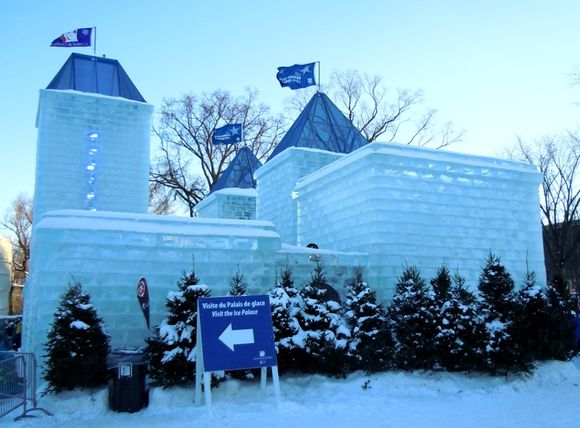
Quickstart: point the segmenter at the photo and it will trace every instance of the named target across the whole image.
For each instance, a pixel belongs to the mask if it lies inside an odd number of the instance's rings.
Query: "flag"
[[[92,28],[80,28],[63,34],[52,42],[50,46],[53,47],[86,47],[91,46],[91,40]]]
[[[145,278],[141,278],[138,283],[137,288],[137,297],[145,318],[146,322],[148,328],[150,328],[150,308],[148,288]]]
[[[278,72],[276,76],[279,82],[282,87],[288,87],[293,90],[308,87],[316,84],[314,76],[314,71],[315,63],[310,63],[308,64],[297,64],[287,67],[278,67]]]
[[[239,142],[242,140],[242,124],[229,124],[216,129],[213,134],[212,139],[213,144],[231,144]]]

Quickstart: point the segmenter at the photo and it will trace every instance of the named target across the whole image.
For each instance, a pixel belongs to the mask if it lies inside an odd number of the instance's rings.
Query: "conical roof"
[[[240,149],[235,157],[230,163],[226,169],[212,187],[210,193],[225,188],[256,188],[256,183],[253,176],[255,170],[262,166],[261,162],[256,157],[253,153],[250,148],[245,146]]]
[[[119,97],[142,102],[146,102],[125,71],[117,60],[75,53],[73,53],[47,87],[47,89],[54,89],[65,90],[70,89],[90,93],[94,93],[111,96]]]
[[[269,157],[268,161],[288,147],[302,147],[319,149],[339,153],[349,153],[367,144],[367,140],[350,121],[324,93],[318,92],[311,99]]]

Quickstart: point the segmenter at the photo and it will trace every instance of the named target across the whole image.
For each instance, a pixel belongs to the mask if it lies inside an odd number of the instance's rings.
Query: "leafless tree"
[[[520,139],[514,148],[508,153],[510,157],[522,160],[536,166],[542,174],[541,195],[540,203],[544,228],[544,246],[549,266],[549,280],[552,281],[556,278],[563,278],[571,282],[578,273],[578,262],[580,258],[580,143],[577,137],[571,132],[561,136],[544,138],[531,145],[527,144]]]
[[[328,88],[328,94],[348,118],[356,126],[370,143],[379,139],[386,142],[398,141],[408,144],[438,148],[446,147],[463,139],[463,132],[455,130],[452,123],[448,122],[441,126],[436,123],[437,113],[435,109],[424,109],[423,104],[423,96],[421,91],[415,91],[399,90],[392,94],[388,90],[383,84],[381,77],[364,74],[352,70],[344,72],[333,72]],[[314,88],[309,91],[298,91],[288,102],[289,111],[293,113],[302,110],[312,95]]]
[[[30,256],[30,243],[32,223],[32,199],[23,194],[19,194],[12,202],[10,207],[6,212],[1,223],[2,227],[10,232],[13,249],[13,265],[12,267],[13,281],[19,284],[23,284],[28,272],[28,267]]]
[[[260,160],[265,159],[276,145],[283,131],[283,122],[281,117],[275,117],[270,114],[268,107],[259,102],[257,91],[248,88],[243,96],[237,98],[224,91],[217,91],[200,95],[188,94],[178,99],[165,100],[161,107],[159,125],[153,129],[159,140],[159,152],[151,170],[150,181],[166,187],[170,197],[186,206],[190,215],[194,216],[194,208],[224,171],[237,152],[238,145],[212,145],[212,135],[215,129],[230,123],[241,123],[243,127],[243,144],[247,145]]]
[[[149,180],[149,213],[157,215],[167,215],[174,214],[173,199],[168,189],[157,181]],[[152,174],[152,171],[149,172]]]

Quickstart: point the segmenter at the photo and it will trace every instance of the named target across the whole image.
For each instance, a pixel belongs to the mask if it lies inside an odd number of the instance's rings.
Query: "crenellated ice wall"
[[[300,246],[314,241],[322,248],[345,251],[360,251],[368,254],[368,278],[378,290],[379,297],[388,299],[404,265],[417,265],[429,279],[444,262],[453,273],[457,270],[466,277],[468,284],[474,289],[486,257],[490,251],[499,256],[519,285],[527,266],[536,273],[540,282],[545,279],[538,190],[541,176],[533,166],[513,161],[466,155],[388,143],[372,143],[300,180],[294,190],[297,206],[297,242]]]
[[[270,160],[256,171],[254,175],[257,182],[256,188],[258,193],[256,218],[273,222],[283,241],[290,244],[296,244],[297,231],[296,226],[296,205],[292,193],[296,184],[299,179],[344,156],[343,154],[314,149],[290,147]]]
[[[245,220],[206,219],[122,213],[65,210],[46,213],[36,225],[32,238],[32,259],[26,289],[24,328],[24,349],[43,355],[43,345],[61,295],[70,283],[77,280],[89,294],[112,339],[112,346],[143,345],[148,333],[136,296],[136,287],[140,277],[146,277],[149,287],[151,306],[151,325],[156,326],[167,313],[165,301],[168,292],[177,290],[176,284],[182,271],[190,272],[195,261],[195,271],[202,283],[209,285],[214,296],[226,295],[229,290],[231,278],[239,270],[248,286],[248,293],[265,293],[273,286],[286,266],[291,268],[295,278],[295,284],[298,289],[311,277],[317,258],[324,264],[327,276],[343,296],[345,283],[351,278],[354,267],[367,264],[366,255],[357,253],[319,251],[282,244],[279,236],[270,222]]]
[[[204,218],[216,218],[229,219],[252,220],[256,220],[256,189],[224,188],[211,193],[195,206],[199,217]]]
[[[153,105],[117,97],[112,97],[69,90],[40,90],[39,106],[37,117],[38,139],[34,203],[35,221],[48,211],[62,209],[91,209],[127,212],[146,213],[148,205],[148,183],[151,118],[153,111]],[[94,200],[86,199],[91,190],[94,194]],[[94,182],[89,184],[92,175]]]

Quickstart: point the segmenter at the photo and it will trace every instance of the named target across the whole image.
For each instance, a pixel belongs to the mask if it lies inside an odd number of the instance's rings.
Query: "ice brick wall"
[[[283,242],[296,245],[296,207],[292,193],[296,184],[299,179],[344,156],[343,154],[313,149],[290,147],[269,161],[255,172],[258,193],[256,213],[256,219],[274,222]]]
[[[542,282],[545,278],[538,191],[540,176],[533,166],[510,161],[465,155],[393,144],[373,143],[358,150],[299,181],[295,189],[298,218],[298,245],[314,241],[323,249],[368,252],[368,277],[379,289],[379,297],[390,298],[394,284],[404,265],[413,264],[419,267],[426,278],[431,277],[442,263],[466,276],[469,285],[475,289],[486,255],[491,251],[498,255],[519,284],[526,269],[526,261]]]
[[[229,219],[252,220],[256,220],[256,189],[248,189],[229,188],[216,191],[210,194],[205,198],[195,207],[199,217],[204,218],[216,218]]]
[[[88,209],[86,196],[91,186],[88,182],[90,173],[86,168],[93,158],[95,162],[95,168],[92,172],[95,182],[93,186],[95,198],[92,204],[96,210],[146,213],[148,205],[148,190],[149,154],[152,105],[115,97],[111,97],[74,91],[41,90],[37,117],[38,139],[34,205],[35,209],[35,222],[47,211],[62,209]],[[99,135],[95,143],[98,152],[89,155],[89,135],[95,132]]]
[[[67,210],[48,212],[37,224],[33,236],[30,274],[26,286],[24,338],[25,349],[33,351],[39,356],[43,355],[42,346],[60,298],[68,283],[78,280],[89,293],[112,338],[112,345],[143,345],[148,333],[136,296],[136,284],[144,276],[149,284],[152,325],[157,325],[166,314],[165,301],[168,291],[176,290],[176,283],[183,271],[190,272],[195,259],[195,271],[202,283],[209,285],[214,296],[225,295],[228,291],[232,277],[239,268],[248,286],[248,293],[264,293],[272,287],[285,266],[290,266],[295,276],[295,284],[299,289],[310,277],[318,256],[324,264],[328,278],[340,287],[347,281],[354,267],[366,263],[365,255],[340,252],[319,251],[282,245],[271,223],[262,221],[221,220],[135,214]]]

